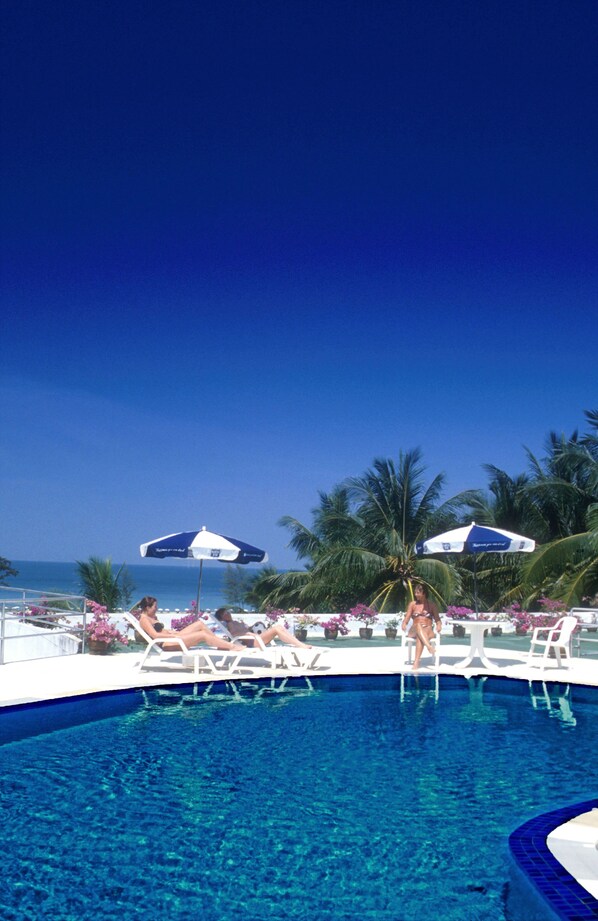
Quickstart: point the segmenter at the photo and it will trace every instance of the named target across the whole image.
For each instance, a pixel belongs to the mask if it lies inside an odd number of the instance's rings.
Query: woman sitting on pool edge
[[[251,632],[249,627],[241,621],[234,620],[227,608],[221,607],[214,613],[216,618],[230,634],[233,638],[243,636],[242,642],[248,646],[259,647],[259,641],[253,638],[249,635]],[[300,641],[283,626],[276,623],[268,627],[259,635],[262,642],[267,645],[276,637],[283,643],[293,646],[306,649],[311,649],[312,647]]]
[[[182,639],[188,648],[202,643],[215,648],[231,651],[238,651],[244,649],[242,645],[230,641],[213,633],[203,621],[199,620],[183,628],[179,631],[166,629],[157,617],[157,599],[151,596],[144,596],[131,612],[138,615],[141,628],[153,639],[166,640],[170,637],[176,637]],[[160,644],[165,651],[176,651],[180,649],[179,645],[165,642]]]
[[[409,604],[402,626],[403,631],[408,631],[408,635],[416,640],[416,645],[413,670],[417,670],[420,665],[420,661],[424,648],[434,657],[435,649],[431,642],[434,637],[434,623],[438,634],[441,634],[442,624],[436,604],[429,600],[426,587],[421,583],[417,583],[414,588],[415,600]],[[411,629],[407,629],[411,621]]]

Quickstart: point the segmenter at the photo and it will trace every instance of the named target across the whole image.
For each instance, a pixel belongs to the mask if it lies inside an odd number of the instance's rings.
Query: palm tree
[[[86,598],[105,606],[109,612],[115,611],[120,607],[129,607],[134,586],[125,565],[121,565],[117,573],[114,573],[110,559],[103,560],[96,557],[90,557],[87,562],[77,561],[78,574],[81,581],[81,589]]]
[[[360,477],[351,478],[336,488],[330,495],[320,493],[320,506],[315,511],[311,529],[288,517],[280,522],[292,531],[291,545],[310,567],[301,574],[291,573],[279,578],[278,591],[281,599],[287,586],[295,590],[294,603],[322,604],[347,606],[347,602],[367,601],[382,610],[395,610],[413,597],[412,586],[415,581],[421,581],[442,602],[453,595],[458,585],[453,564],[434,559],[418,557],[415,552],[416,543],[431,532],[445,529],[456,523],[457,510],[472,501],[477,494],[468,491],[440,505],[444,474],[437,475],[429,485],[425,484],[420,449],[400,453],[397,463],[390,459],[375,459],[372,468]]]
[[[535,464],[535,481],[530,490],[533,500],[537,502],[550,525],[552,539],[535,553],[525,568],[525,586],[531,600],[546,591],[570,605],[580,604],[586,596],[594,596],[598,589],[598,411],[585,411],[591,430],[580,439],[576,431],[569,439],[550,433],[548,444],[548,457],[543,464]]]
[[[471,506],[472,516],[478,524],[492,526],[531,537],[539,542],[546,533],[545,521],[527,491],[531,479],[524,473],[512,477],[503,470],[491,464],[484,464],[483,468],[489,477],[487,493],[480,493]],[[491,610],[497,606],[501,607],[521,596],[521,587],[523,560],[520,554],[490,554],[479,554],[476,560],[478,598],[484,610]],[[463,600],[473,600],[473,571],[471,559],[467,556],[458,558],[455,564],[461,576]]]
[[[320,610],[333,611],[345,610],[362,599],[362,586],[358,579],[351,575],[325,567],[318,569],[317,562],[325,559],[328,552],[354,544],[360,532],[361,524],[353,513],[347,486],[340,484],[329,493],[319,492],[319,505],[312,510],[313,520],[311,529],[289,516],[284,516],[279,523],[290,530],[292,535],[289,545],[306,564],[306,570],[287,572],[270,581],[271,591],[267,598],[267,603],[298,607],[306,611]]]

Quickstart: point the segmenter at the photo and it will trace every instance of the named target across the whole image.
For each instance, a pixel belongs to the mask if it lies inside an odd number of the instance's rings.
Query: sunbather
[[[230,613],[226,608],[222,607],[217,610],[214,615],[219,622],[221,622],[232,637],[244,636],[243,643],[249,646],[259,646],[258,639],[253,640],[250,635],[250,628],[241,621],[237,621],[233,619]],[[268,645],[274,638],[278,638],[282,643],[296,647],[307,649],[311,649],[312,647],[300,641],[282,625],[275,623],[259,634],[260,638],[264,645]]]
[[[138,614],[140,625],[151,638],[161,640],[170,637],[180,637],[189,648],[202,643],[215,648],[226,650],[242,650],[243,646],[218,636],[211,631],[203,621],[197,621],[178,631],[166,629],[157,617],[157,599],[151,596],[145,596],[134,609],[133,613]],[[165,642],[160,644],[165,651],[177,651],[180,647],[176,644],[169,644]]]

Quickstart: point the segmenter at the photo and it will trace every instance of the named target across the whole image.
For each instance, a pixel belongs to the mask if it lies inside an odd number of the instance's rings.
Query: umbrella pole
[[[200,559],[200,566],[197,591],[196,608],[197,614],[201,613],[200,612],[201,584],[202,582],[203,560],[204,559]]]
[[[478,606],[477,583],[477,557],[474,552],[474,596],[475,608],[476,620],[478,616]]]

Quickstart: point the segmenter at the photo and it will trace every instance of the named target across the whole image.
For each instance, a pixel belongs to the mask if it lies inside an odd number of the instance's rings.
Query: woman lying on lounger
[[[424,648],[434,657],[435,649],[431,642],[434,638],[434,623],[438,634],[441,632],[442,624],[437,607],[434,602],[429,600],[426,588],[423,584],[417,583],[414,589],[415,600],[409,604],[402,626],[403,631],[408,631],[408,635],[416,640],[415,655],[413,665],[413,670],[418,670],[420,663],[420,659]]]
[[[203,621],[197,621],[183,628],[179,631],[166,629],[157,617],[157,599],[151,596],[146,596],[138,603],[133,612],[139,616],[139,622],[144,631],[153,639],[166,639],[170,637],[180,637],[189,648],[202,643],[219,649],[234,650],[242,650],[243,646],[232,642],[214,634]],[[176,651],[181,647],[166,642],[160,645],[167,651]]]
[[[258,640],[253,640],[250,635],[250,628],[242,622],[233,620],[231,615],[226,608],[219,608],[214,615],[222,624],[232,637],[238,637],[243,635],[243,643],[249,646],[259,646]],[[283,643],[297,647],[304,648],[312,648],[312,647],[300,641],[282,625],[274,624],[267,628],[259,635],[262,642],[267,645],[276,637]]]

